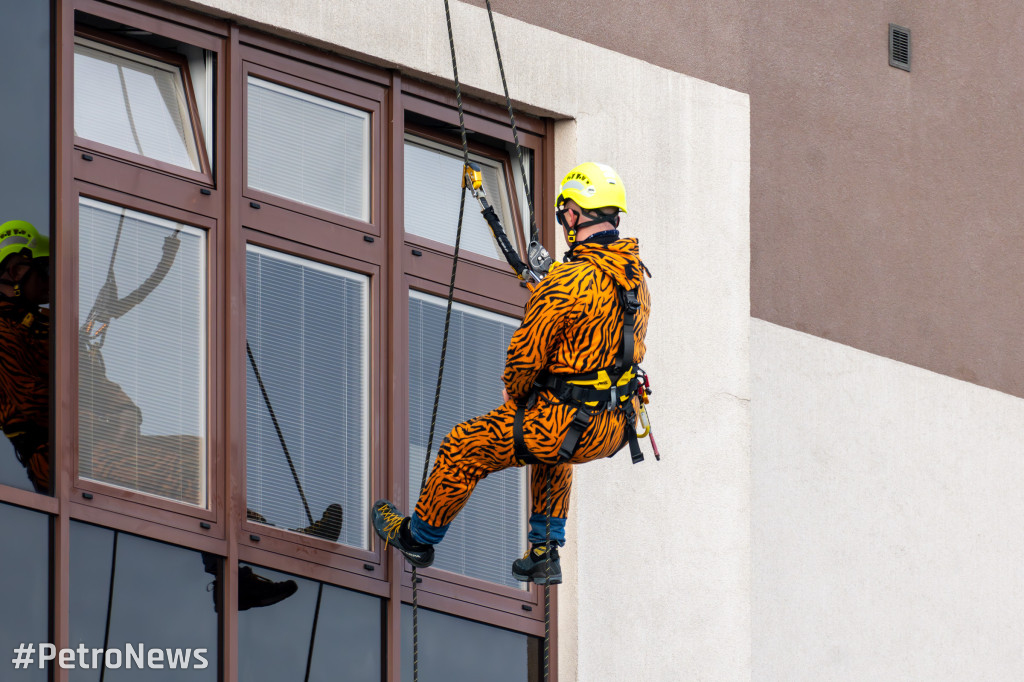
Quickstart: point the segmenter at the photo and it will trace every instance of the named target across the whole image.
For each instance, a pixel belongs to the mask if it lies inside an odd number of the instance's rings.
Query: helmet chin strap
[[[557,221],[567,230],[567,242],[571,245],[575,245],[576,241],[577,231],[591,227],[598,224],[607,223],[611,224],[612,228],[617,228],[620,221],[620,217],[618,213],[606,214],[601,214],[597,217],[588,214],[587,217],[592,218],[587,222],[577,222],[575,226],[570,226],[563,215],[571,210],[567,207],[557,210],[556,215]],[[582,219],[583,214],[576,211],[572,211]]]

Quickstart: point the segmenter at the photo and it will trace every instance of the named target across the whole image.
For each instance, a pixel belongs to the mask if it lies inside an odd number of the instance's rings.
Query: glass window
[[[461,181],[464,162],[461,151],[438,143],[407,135],[405,145],[405,221],[407,233],[419,236],[454,247],[461,199]],[[511,215],[503,163],[471,152],[470,159],[481,166],[484,189],[488,203],[493,207],[514,246],[516,229],[509,219]],[[467,195],[460,249],[504,261],[501,251],[479,209],[478,203]]]
[[[335,680],[380,682],[382,660],[382,609],[380,600],[375,597],[254,566],[240,567],[240,590],[245,590],[246,575],[257,576],[266,592],[277,590],[277,596],[288,591],[277,587],[291,582],[296,588],[293,594],[265,607],[248,609],[240,612],[238,621],[239,679],[248,682],[276,682],[284,680],[301,680],[331,682]]]
[[[250,76],[248,80],[248,114],[247,175],[249,187],[339,214],[370,221],[370,113],[326,99]]]
[[[419,679],[423,682],[449,682],[453,680],[486,680],[490,682],[540,682],[542,675],[541,647],[538,638],[420,608],[418,618]],[[411,680],[413,676],[413,615],[411,605],[402,604],[402,680]]]
[[[77,136],[174,165],[197,171],[202,171],[197,133],[190,113],[182,66],[157,60],[81,37],[75,37],[75,132]]]
[[[79,471],[81,477],[198,506],[207,504],[206,451],[206,275],[206,236],[203,230],[82,197],[79,208]]]
[[[525,516],[527,497],[525,468],[512,468],[489,476],[477,485],[469,502],[449,529],[433,566],[463,575],[522,589],[526,585],[515,580],[510,573],[510,562],[520,556],[526,543]],[[502,392],[501,376],[509,341],[518,324],[517,320],[454,302],[452,312],[441,398],[439,405],[431,462],[441,440],[453,426],[462,421],[486,413],[500,404]],[[411,290],[409,303],[410,421],[409,428],[410,442],[409,500],[418,499],[435,391],[446,307],[444,299]]]
[[[368,529],[364,513],[369,504],[369,277],[342,269],[251,245],[247,249],[246,274],[248,380],[247,384],[247,499],[250,519],[362,548],[368,548]],[[350,523],[343,523],[343,513],[349,514]]]
[[[173,679],[196,681],[218,680],[218,622],[217,611],[219,559],[210,555],[79,522],[72,521],[71,530],[69,634],[73,647],[83,643],[91,656],[93,649],[119,650],[118,655],[111,653],[106,670],[81,667],[69,671],[69,679],[75,682],[118,681],[140,682]],[[149,668],[150,650],[162,650],[157,659],[164,669]]]
[[[12,661],[13,651],[23,643],[42,643],[52,641],[49,635],[50,525],[48,515],[0,503],[0,571],[5,587],[0,592],[0,654],[0,679],[30,682],[43,682],[48,679],[47,670],[38,669],[38,654],[36,664],[28,668],[15,669]]]

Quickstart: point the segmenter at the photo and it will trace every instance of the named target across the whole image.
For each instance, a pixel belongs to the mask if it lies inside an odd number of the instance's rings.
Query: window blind
[[[433,565],[444,570],[513,587],[523,587],[510,574],[510,563],[521,555],[526,543],[526,513],[527,491],[525,468],[512,468],[489,476],[478,484],[468,504],[450,528]],[[518,324],[517,320],[454,302],[452,313],[440,403],[431,458],[432,462],[442,439],[457,423],[483,414],[500,405],[502,392],[501,374],[509,341]],[[410,413],[409,434],[410,442],[409,500],[418,499],[435,391],[446,305],[444,299],[411,290],[409,304]]]
[[[196,505],[206,505],[206,287],[205,270],[206,236],[203,230],[82,197],[79,207],[79,319],[83,325],[94,310],[100,322],[110,320],[104,336],[90,338],[90,330],[81,329],[79,342],[79,476]],[[172,263],[155,288],[118,318],[110,319],[114,307],[110,298],[99,295],[113,269],[117,299],[125,300],[158,270],[169,239],[179,242]]]
[[[189,112],[180,67],[79,38],[75,47],[75,133],[79,136],[154,159],[194,170],[200,170],[195,134]]]
[[[370,221],[370,113],[250,76],[248,82],[247,174],[250,187],[305,204],[365,221]]]
[[[464,165],[461,151],[407,137],[405,145],[405,165],[404,178],[406,231],[454,247],[461,199],[461,181]],[[479,209],[479,205],[471,196],[467,196],[464,212],[462,238],[459,249],[504,261],[504,257]],[[499,162],[471,153],[471,160],[481,166],[484,190],[489,204],[493,206],[511,241],[515,244],[515,226],[510,224],[507,194],[502,166]]]
[[[246,283],[247,340],[255,361],[247,368],[247,504],[251,518],[294,531],[310,526],[302,500],[304,494],[315,522],[331,504],[341,505],[344,517],[337,542],[368,549],[368,527],[365,521],[369,490],[369,277],[253,245],[247,246]],[[269,411],[273,409],[298,478],[296,484]],[[271,408],[262,395],[256,376],[258,368]]]

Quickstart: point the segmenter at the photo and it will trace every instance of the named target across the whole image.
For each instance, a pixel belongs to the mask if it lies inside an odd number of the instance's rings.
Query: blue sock
[[[529,528],[528,539],[531,544],[542,544],[548,541],[547,524],[547,516],[539,513],[533,513],[529,520]],[[564,546],[565,542],[565,529],[566,519],[552,516],[550,519],[550,541],[557,543],[559,547]]]
[[[451,524],[447,524],[439,527],[430,525],[419,518],[414,512],[411,517],[410,526],[410,534],[415,541],[421,544],[435,545],[441,542]]]

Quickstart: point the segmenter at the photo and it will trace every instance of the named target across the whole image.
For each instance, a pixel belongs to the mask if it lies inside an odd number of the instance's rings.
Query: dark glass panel
[[[102,675],[103,682],[162,680],[214,681],[218,678],[218,624],[214,601],[214,575],[207,568],[216,571],[217,559],[198,552],[73,521],[71,539],[70,643],[74,648],[83,643],[88,650],[104,648],[118,650],[117,667],[108,668]],[[76,667],[70,674],[70,679],[79,682],[100,680],[101,670]],[[161,670],[149,667],[149,650],[165,649]],[[130,654],[144,649],[147,663],[141,669]],[[171,655],[178,656],[175,669],[171,667]],[[188,662],[182,658],[188,650]]]
[[[23,644],[49,642],[50,525],[48,515],[0,503],[0,569],[3,587],[0,591],[0,679],[33,682],[47,680],[46,671],[38,668],[38,654],[34,665],[27,669],[15,669],[12,661],[14,649]]]
[[[10,440],[3,437],[0,441],[0,484],[31,491],[36,489],[27,473],[27,469],[20,463],[14,447]]]
[[[419,681],[424,682],[450,682],[454,680],[486,680],[490,682],[535,682],[540,679],[537,640],[526,635],[420,608],[419,613]],[[402,680],[413,680],[413,613],[411,605],[402,605]]]
[[[278,682],[282,680],[295,680],[332,682],[341,678],[349,682],[366,680],[378,682],[381,678],[381,605],[378,598],[255,566],[243,566],[239,571],[251,570],[253,575],[277,585],[293,581],[298,586],[294,594],[267,606],[250,608],[239,612],[239,679],[248,682]],[[266,595],[279,589],[262,582]]]

